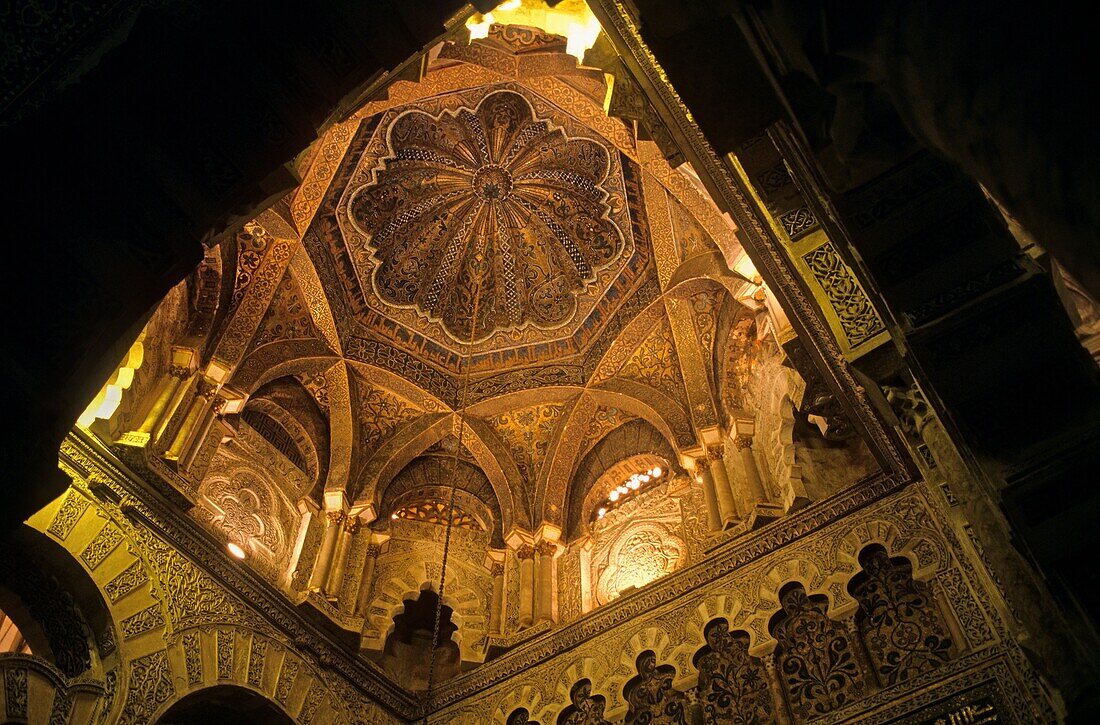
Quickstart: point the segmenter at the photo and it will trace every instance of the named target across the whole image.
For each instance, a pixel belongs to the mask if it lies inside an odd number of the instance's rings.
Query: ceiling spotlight
[[[232,556],[242,560],[246,558],[246,551],[240,546],[233,542],[227,542],[226,547]]]
[[[399,518],[398,513],[395,512],[391,514],[391,519],[395,520]]]
[[[603,518],[606,513],[606,508],[602,507],[600,509],[599,507],[597,514],[598,518]]]
[[[650,481],[651,477],[648,475],[643,475],[639,477],[641,482],[645,483]]]
[[[628,484],[629,488],[636,490],[640,487],[640,482],[632,479]]]
[[[655,477],[659,477],[661,476],[663,472],[661,468],[660,467],[656,467],[652,469],[652,476]]]
[[[615,502],[619,499],[620,495],[619,491],[616,489],[611,491],[608,497],[611,502]]]

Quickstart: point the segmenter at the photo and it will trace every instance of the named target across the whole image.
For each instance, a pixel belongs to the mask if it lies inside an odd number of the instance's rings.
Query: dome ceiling
[[[649,280],[656,289],[650,246],[644,236],[644,212],[636,163],[595,130],[536,93],[516,83],[496,83],[418,100],[415,105],[393,108],[362,121],[305,238],[344,336],[378,356],[408,356],[451,377],[467,364],[479,373],[556,362],[585,354],[619,308]],[[582,373],[571,382],[583,384]]]
[[[485,340],[491,336],[531,326],[545,332],[567,327],[593,308],[593,295],[578,299],[599,286],[599,272],[617,267],[628,254],[629,231],[622,174],[615,149],[561,114],[554,120],[569,126],[569,132],[549,119],[537,117],[529,101],[514,90],[488,92],[472,109],[455,95],[438,116],[414,109],[401,113],[376,134],[384,139],[386,155],[377,160],[369,183],[349,187],[344,200],[352,229],[344,230],[361,281],[369,276],[371,289],[386,305],[414,309],[455,341]],[[516,336],[497,335],[505,344]]]
[[[656,142],[639,134],[639,125],[607,113],[605,71],[582,65],[564,51],[564,40],[528,29],[493,26],[485,39],[441,44],[415,79],[399,79],[331,129],[299,163],[302,186],[251,224],[239,241],[233,306],[214,355],[233,371],[229,384],[249,396],[270,381],[292,377],[329,425],[315,426],[316,450],[328,452],[327,466],[316,465],[318,489],[388,518],[395,510],[382,496],[408,466],[446,437],[458,434],[490,487],[471,495],[463,510],[492,525],[493,536],[540,521],[563,525],[578,467],[599,441],[629,421],[644,420],[677,451],[699,445],[700,433],[719,424],[712,364],[720,300],[736,306],[750,284],[729,271],[743,253],[730,226],[685,170],[672,169]],[[442,476],[417,487],[424,499],[426,487],[450,483]],[[493,513],[481,516],[475,498]]]

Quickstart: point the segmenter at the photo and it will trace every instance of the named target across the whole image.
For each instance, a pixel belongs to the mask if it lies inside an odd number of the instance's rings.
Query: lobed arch
[[[361,647],[382,652],[387,640],[395,628],[394,618],[405,611],[404,601],[416,601],[424,590],[439,594],[424,561],[413,561],[408,566],[393,573],[385,580],[374,585]],[[467,576],[448,578],[447,590],[441,598],[443,606],[451,608],[451,622],[456,626],[449,638],[458,648],[462,660],[468,662],[482,662],[486,651],[477,648],[488,630],[487,603],[476,589],[463,582],[470,574],[469,568],[457,559],[448,563]]]
[[[0,608],[16,625],[29,645],[33,657],[49,665],[46,670],[56,670],[67,682],[101,675],[104,663],[117,656],[117,636],[114,618],[106,601],[93,579],[64,546],[40,531],[26,524],[22,524],[3,536],[4,556],[0,563]]]
[[[854,526],[838,540],[835,551],[836,569],[845,571],[845,578],[849,580],[864,569],[858,557],[869,545],[880,545],[890,558],[904,558],[909,561],[913,578],[918,581],[928,582],[951,566],[951,554],[939,539],[932,537],[909,538],[903,537],[896,523],[887,520],[875,519]]]

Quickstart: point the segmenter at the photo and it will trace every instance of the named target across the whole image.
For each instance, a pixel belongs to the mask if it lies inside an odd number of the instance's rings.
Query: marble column
[[[854,614],[844,619],[844,625],[847,631],[850,649],[864,674],[865,689],[863,694],[869,694],[881,688],[883,683],[879,682],[879,674],[867,649]]]
[[[210,404],[204,408],[202,417],[198,423],[196,431],[180,461],[180,469],[184,471],[190,471],[194,464],[199,453],[207,442],[207,438],[226,403],[225,398],[214,392],[210,397]],[[217,434],[217,441],[215,445],[220,443],[222,436],[219,430]],[[214,451],[210,451],[211,456]]]
[[[745,472],[745,483],[747,499],[746,503],[749,508],[759,503],[766,503],[768,499],[761,478],[752,449],[753,437],[746,435],[737,435],[734,440],[734,444],[740,454]]]
[[[198,375],[193,385],[194,390],[183,419],[164,454],[165,459],[178,461],[185,451],[187,442],[191,439],[196,428],[204,415],[206,410],[213,402],[213,387],[203,376]]]
[[[309,584],[310,590],[321,590],[327,581],[337,541],[345,514],[337,509],[325,513],[327,523]]]
[[[537,566],[536,601],[536,614],[535,619],[539,622],[552,620],[553,584],[553,571],[554,561],[553,557],[557,547],[552,541],[541,541],[535,547],[538,555]]]
[[[172,394],[167,400],[165,406],[150,429],[150,439],[153,444],[161,444],[163,437],[166,433],[173,418],[184,401],[189,389],[188,380],[192,371],[188,365],[179,365],[173,364],[170,369],[170,376],[175,380],[171,384]]]
[[[737,518],[737,509],[728,482],[728,477],[723,480],[724,485],[719,486],[713,475],[714,469],[706,458],[696,459],[696,470],[702,478],[704,490],[709,486],[714,492],[717,503],[718,523],[718,529]]]
[[[355,604],[354,615],[361,618],[366,618],[370,602],[369,598],[373,579],[374,571],[381,546],[372,541],[367,547],[363,573],[360,582]]]
[[[162,381],[159,387],[157,396],[138,428],[125,434],[120,441],[124,444],[143,447],[151,440],[153,431],[163,419],[170,403],[175,399],[180,387],[189,374],[187,367],[179,365],[172,365],[168,374]]]
[[[724,458],[725,448],[721,444],[708,447],[707,452],[708,462],[721,514],[722,525],[727,527],[735,523],[740,518],[742,513],[747,515],[747,510],[742,511],[742,507],[738,505],[738,499],[731,482]],[[723,505],[723,497],[727,499]]]
[[[504,595],[504,568],[501,563],[495,562],[491,565],[492,583],[492,590],[489,617],[489,634],[502,634],[503,597]]]
[[[717,497],[714,484],[714,480],[712,475],[704,475],[704,472],[709,473],[709,470],[699,465],[697,460],[696,470],[698,479],[703,489],[704,497],[706,505],[708,529],[711,531],[719,531],[722,527],[722,521]]]
[[[534,620],[533,602],[534,586],[534,561],[536,553],[533,546],[524,543],[515,551],[519,562],[520,589],[519,616],[518,626],[522,628],[530,626]]]
[[[340,593],[348,558],[350,554],[350,545],[354,535],[358,529],[360,520],[357,516],[346,516],[339,532],[327,582],[323,592],[331,599],[337,598]]]

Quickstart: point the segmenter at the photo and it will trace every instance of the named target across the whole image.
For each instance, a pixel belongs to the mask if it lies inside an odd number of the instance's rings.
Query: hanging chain
[[[424,724],[427,720],[435,675],[436,655],[440,642],[444,590],[446,579],[448,558],[453,526],[454,507],[457,485],[458,460],[464,444],[464,436],[467,395],[472,365],[472,354],[478,319],[481,288],[481,273],[479,269],[476,279],[470,337],[466,346],[466,353],[463,360],[466,366],[463,372],[463,381],[459,400],[457,441],[452,458],[449,498],[445,516],[445,533],[442,557],[439,589],[436,606],[432,642],[430,650],[428,677],[424,700]]]

